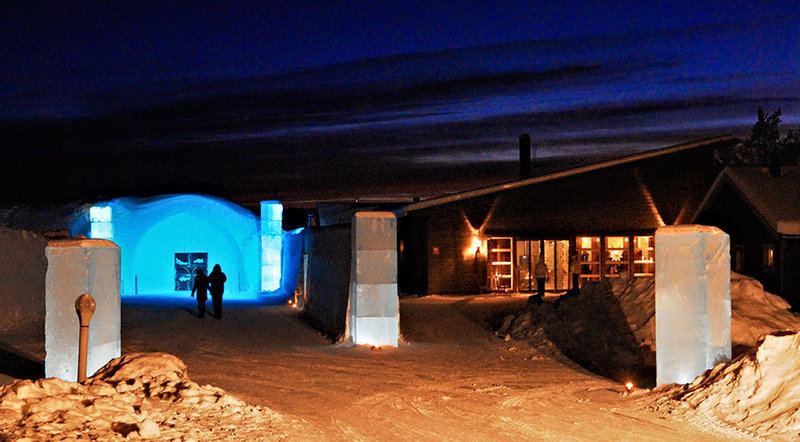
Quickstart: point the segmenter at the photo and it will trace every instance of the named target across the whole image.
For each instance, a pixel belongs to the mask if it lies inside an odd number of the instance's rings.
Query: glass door
[[[174,253],[175,273],[175,291],[192,291],[194,278],[198,269],[201,269],[207,275],[208,252],[187,252],[185,253]]]
[[[569,240],[549,240],[551,246],[546,245],[546,249],[553,248],[552,259],[552,266],[548,261],[548,266],[551,271],[551,278],[553,286],[553,290],[560,291],[565,291],[569,289],[570,280],[569,279]]]
[[[532,272],[534,263],[532,265],[531,252],[531,241],[516,241],[516,263],[518,287],[518,291],[531,291],[535,289],[535,283]]]
[[[569,240],[549,240],[517,240],[515,244],[516,248],[516,272],[519,291],[535,291],[537,287],[533,269],[542,257],[548,269],[548,275],[544,288],[549,291],[564,291],[569,289]]]

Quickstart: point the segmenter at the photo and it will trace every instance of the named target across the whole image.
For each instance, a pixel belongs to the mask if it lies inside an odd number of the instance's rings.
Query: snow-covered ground
[[[661,386],[650,395],[660,396],[655,408],[693,420],[723,422],[731,429],[750,435],[774,439],[797,440],[800,436],[800,336],[800,317],[788,311],[790,305],[782,298],[764,291],[762,285],[752,278],[731,273],[731,336],[735,359],[727,364],[721,364],[699,377],[689,386]],[[510,339],[523,339],[531,345],[553,353],[562,353],[591,370],[622,382],[633,380],[639,385],[652,384],[655,379],[655,304],[654,281],[651,277],[630,280],[620,279],[584,286],[578,296],[564,296],[556,302],[535,305],[523,312],[507,316],[498,332]]]
[[[796,440],[797,369],[800,364],[796,335],[768,339],[757,350],[741,351],[739,359],[715,369],[688,387],[636,388],[628,395],[619,380],[590,372],[566,357],[573,342],[566,336],[589,336],[625,322],[632,326],[628,335],[600,346],[611,354],[602,360],[635,363],[627,358],[652,345],[652,281],[637,280],[629,284],[611,283],[612,290],[589,286],[579,296],[527,306],[527,296],[429,297],[401,300],[401,329],[405,342],[398,348],[375,349],[332,344],[302,321],[297,313],[285,305],[227,304],[221,320],[197,318],[191,299],[176,299],[170,304],[128,300],[123,303],[122,334],[123,358],[82,384],[48,380],[22,380],[0,377],[8,385],[0,389],[0,437],[44,439],[74,438],[81,434],[107,440],[141,437],[171,440],[754,440],[758,434],[775,439]],[[733,275],[733,341],[748,346],[763,332],[800,329],[800,323],[775,296],[763,293],[756,281]],[[0,334],[3,349],[36,362],[45,358],[41,332],[28,325]],[[585,341],[585,349],[596,347],[596,341]]]

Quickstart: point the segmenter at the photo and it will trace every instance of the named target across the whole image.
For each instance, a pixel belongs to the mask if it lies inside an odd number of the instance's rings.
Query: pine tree
[[[752,127],[750,137],[729,149],[716,152],[715,159],[724,166],[753,166],[768,167],[773,171],[778,170],[783,165],[794,164],[800,154],[800,133],[789,131],[785,137],[781,138],[778,127],[780,120],[781,112],[780,108],[767,116],[759,105],[757,122]]]

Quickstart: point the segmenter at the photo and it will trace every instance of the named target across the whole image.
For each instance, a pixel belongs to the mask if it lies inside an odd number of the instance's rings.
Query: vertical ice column
[[[75,307],[76,298],[85,293],[91,294],[96,303],[96,309],[89,326],[87,365],[87,377],[91,375],[110,360],[121,355],[120,326],[120,248],[112,242],[104,239],[74,239],[51,241],[45,251],[48,263],[46,275],[45,362],[45,377],[56,377],[73,382],[77,380],[78,351],[80,322]]]
[[[731,342],[730,325],[731,315],[730,292],[730,251],[729,236],[718,228],[698,225],[664,226],[656,230],[655,239],[656,352],[657,385],[676,383],[686,384],[708,369],[731,358]]]
[[[391,212],[359,212],[354,215],[352,222],[352,260],[346,336],[356,345],[397,346],[399,337],[399,305],[397,289],[397,220]]]
[[[281,282],[281,274],[282,232],[282,218],[283,208],[281,203],[277,201],[261,201],[261,292],[271,292],[279,289]]]

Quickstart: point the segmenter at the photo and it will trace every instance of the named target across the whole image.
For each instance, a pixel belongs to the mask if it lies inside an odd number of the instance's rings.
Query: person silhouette
[[[581,266],[578,258],[578,254],[577,250],[571,249],[569,257],[569,267],[571,275],[572,283],[571,289],[579,290],[580,285]]]
[[[534,275],[537,282],[537,298],[540,303],[543,299],[545,288],[545,283],[548,277],[549,270],[547,266],[544,261],[544,257],[542,255],[534,268]]]
[[[209,286],[209,280],[202,269],[198,267],[194,281],[191,296],[194,297],[197,293],[198,313],[199,318],[203,318],[205,315],[205,307],[207,299],[207,293]]]
[[[224,284],[227,280],[226,275],[222,272],[219,264],[216,264],[208,277],[209,285],[209,290],[211,294],[214,310],[214,316],[217,320],[221,318],[222,300],[224,289]]]

